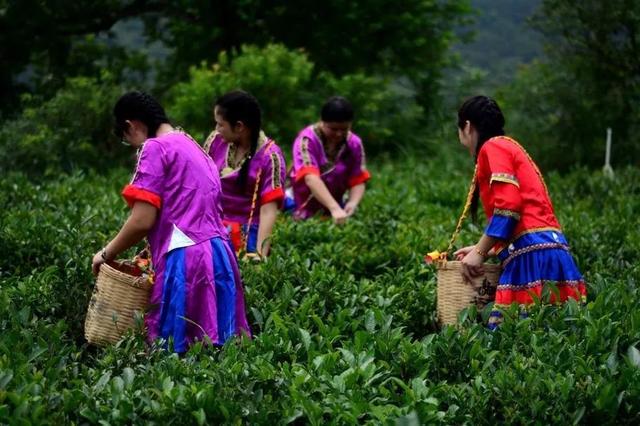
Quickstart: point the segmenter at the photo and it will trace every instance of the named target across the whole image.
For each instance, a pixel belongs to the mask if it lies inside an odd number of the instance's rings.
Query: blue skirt
[[[563,302],[571,298],[580,301],[586,301],[586,286],[583,278],[572,256],[566,238],[559,230],[546,230],[524,234],[499,253],[498,257],[502,263],[503,270],[496,291],[495,309],[491,314],[489,322],[489,328],[495,328],[501,317],[499,310],[514,303],[521,305],[530,305],[541,298],[544,285],[551,284],[556,287],[550,290],[550,303],[556,303]]]

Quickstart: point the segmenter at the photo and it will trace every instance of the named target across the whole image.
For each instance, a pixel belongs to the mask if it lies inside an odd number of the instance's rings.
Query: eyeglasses
[[[129,125],[129,123],[124,122],[126,123],[120,124],[121,123],[116,123],[114,128],[113,133],[120,141],[120,143],[126,146],[131,146],[129,142],[126,139],[125,133],[128,129]]]

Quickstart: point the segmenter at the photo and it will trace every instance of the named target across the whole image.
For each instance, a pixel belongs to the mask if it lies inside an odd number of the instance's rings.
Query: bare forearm
[[[362,199],[364,195],[366,187],[365,183],[361,183],[350,188],[349,191],[349,195],[348,202],[353,204],[358,205]]]
[[[256,248],[259,254],[264,256],[268,256],[271,244],[270,239],[278,213],[278,207],[276,202],[271,202],[260,207],[260,223],[258,231],[257,244]]]
[[[491,237],[485,234],[484,233],[476,245],[476,249],[482,254],[486,257],[491,249],[499,240],[493,237]]]
[[[156,218],[156,209],[152,206],[146,203],[138,202],[134,206],[129,217],[116,236],[112,241],[107,244],[106,249],[106,254],[109,259],[113,259],[121,253],[136,244],[147,235],[149,231],[155,222]]]
[[[311,175],[307,175],[304,179],[312,194],[322,205],[330,211],[341,208],[339,204],[334,198],[329,191],[324,183],[319,176]]]

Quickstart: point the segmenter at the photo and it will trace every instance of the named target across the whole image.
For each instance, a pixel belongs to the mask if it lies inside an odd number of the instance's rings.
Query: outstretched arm
[[[278,212],[278,202],[271,202],[261,206],[260,211],[260,223],[258,231],[256,250],[260,255],[265,257],[269,255],[270,248],[271,244],[270,237],[272,233],[274,224],[277,218]]]
[[[146,202],[135,202],[131,211],[131,214],[114,239],[105,246],[105,248],[94,255],[92,263],[93,274],[97,275],[101,264],[109,260],[113,260],[121,253],[134,245],[146,236],[155,223],[158,211],[156,207]]]
[[[364,195],[366,187],[364,182],[354,186],[349,189],[349,197],[344,209],[348,216],[352,216],[355,212],[358,206]]]
[[[332,216],[335,224],[344,224],[348,216],[337,201],[333,197],[320,177],[312,174],[304,176],[305,183],[309,188],[314,197],[326,208],[328,209]]]

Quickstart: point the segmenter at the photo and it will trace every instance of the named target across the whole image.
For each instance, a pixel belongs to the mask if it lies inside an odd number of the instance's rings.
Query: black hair
[[[162,106],[150,95],[144,92],[138,91],[131,91],[120,97],[115,106],[113,112],[115,118],[114,133],[118,138],[122,138],[127,128],[126,120],[139,120],[147,126],[149,137],[155,137],[159,126],[164,123],[170,123]]]
[[[475,161],[477,164],[478,155],[482,146],[488,140],[496,136],[501,136],[505,134],[504,129],[505,119],[501,110],[496,101],[486,96],[476,96],[468,99],[464,102],[458,111],[458,128],[463,129],[468,120],[478,133],[478,139],[475,151]],[[477,185],[476,186],[471,205],[471,211],[474,222],[477,218],[477,212],[479,197],[479,189]]]
[[[354,118],[354,111],[350,102],[342,96],[333,96],[326,101],[321,110],[321,120],[325,122],[352,122]]]
[[[251,130],[250,139],[251,144],[248,158],[242,165],[239,174],[237,183],[243,188],[247,180],[250,162],[257,150],[261,127],[261,110],[257,99],[249,93],[240,90],[236,90],[227,93],[221,96],[216,100],[215,105],[223,119],[228,122],[233,126],[240,121]]]

